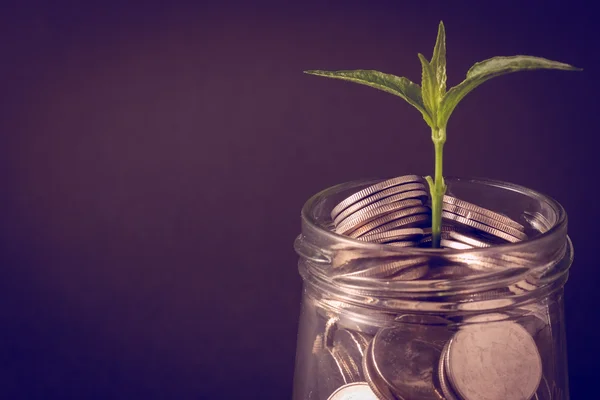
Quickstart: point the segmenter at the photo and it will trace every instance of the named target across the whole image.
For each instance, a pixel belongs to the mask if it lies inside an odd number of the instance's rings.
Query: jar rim
[[[523,241],[463,250],[401,247],[363,241],[333,232],[330,214],[332,204],[327,204],[334,196],[359,187],[363,188],[382,181],[382,179],[356,180],[329,187],[312,196],[305,204],[302,210],[302,234],[296,239],[295,246],[297,253],[306,260],[299,264],[299,271],[305,283],[353,304],[392,310],[420,310],[424,312],[439,312],[443,310],[459,310],[463,312],[475,312],[502,308],[526,303],[540,296],[546,295],[562,287],[566,281],[573,258],[573,247],[567,235],[567,215],[560,203],[546,195],[523,186],[491,179],[448,177],[446,181],[450,188],[461,190],[482,187],[515,192],[515,200],[520,195],[541,207],[534,210],[523,209],[532,218],[528,225],[539,233]],[[453,278],[390,280],[384,278],[356,277],[348,279],[344,277],[344,268],[354,268],[358,265],[349,266],[347,257],[358,262],[372,262],[377,259],[388,261],[415,258],[430,258],[449,265],[477,263],[486,259],[485,266],[477,273]]]
[[[308,226],[327,238],[343,244],[366,250],[379,251],[384,251],[389,254],[406,255],[426,255],[430,256],[444,254],[479,254],[488,251],[502,251],[513,252],[526,251],[528,247],[559,234],[564,230],[567,224],[567,215],[565,210],[559,202],[542,193],[517,184],[484,178],[467,178],[450,176],[445,178],[446,182],[461,182],[477,184],[504,189],[520,193],[550,206],[557,215],[556,222],[547,230],[535,236],[519,242],[498,244],[484,248],[462,249],[444,249],[399,247],[363,241],[339,234],[327,228],[313,217],[311,211],[317,202],[343,187],[355,184],[374,184],[384,179],[370,179],[350,181],[329,187],[315,194],[305,202],[301,214],[303,220]]]

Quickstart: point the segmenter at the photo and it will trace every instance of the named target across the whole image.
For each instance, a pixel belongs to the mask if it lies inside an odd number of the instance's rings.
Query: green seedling
[[[446,49],[444,24],[440,22],[432,58],[429,62],[422,54],[418,54],[422,67],[421,87],[406,78],[371,70],[346,70],[334,71],[312,70],[304,71],[308,74],[344,80],[369,86],[395,95],[403,99],[420,111],[425,121],[431,129],[431,135],[434,146],[435,156],[434,179],[430,176],[426,177],[430,189],[432,210],[432,247],[439,247],[441,228],[442,200],[446,190],[443,174],[443,148],[446,141],[446,128],[450,116],[460,101],[471,91],[489,79],[513,72],[539,69],[582,70],[567,64],[542,58],[524,55],[505,57],[494,57],[475,64],[468,70],[465,81],[446,91]]]

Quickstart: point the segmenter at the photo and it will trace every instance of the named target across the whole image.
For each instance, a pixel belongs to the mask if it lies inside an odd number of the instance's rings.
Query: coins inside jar
[[[472,313],[477,317],[460,317],[456,323],[442,307],[435,317],[444,322],[422,323],[374,309],[382,302],[402,305],[402,299],[370,297],[373,308],[352,305],[352,296],[341,302],[324,298],[327,319],[312,350],[331,371],[332,379],[324,379],[329,383],[335,382],[337,387],[327,386],[323,399],[446,400],[471,400],[552,399],[555,391],[548,382],[543,358],[552,340],[549,322],[543,313],[529,305],[518,311],[519,321],[511,314],[485,313],[485,305],[503,304],[506,295],[525,295],[538,287],[536,283],[523,278],[503,287],[475,291],[467,289],[452,295],[451,301],[460,305],[461,312]],[[421,251],[432,246],[431,205],[425,180],[414,174],[383,181],[354,193],[334,206],[331,215],[332,232],[360,241],[380,246],[374,256],[360,250],[346,249],[343,259],[336,259],[328,273],[332,283],[352,294],[366,295],[362,288],[385,288],[389,285],[408,285],[418,281],[440,287],[444,283],[475,279],[482,274],[501,272],[508,265],[517,272],[532,267],[532,255],[516,252],[487,252],[493,246],[520,242],[528,239],[527,228],[519,222],[499,212],[450,195],[443,196],[440,250]],[[441,289],[436,296],[441,304],[445,299]]]
[[[375,243],[398,248],[418,247],[423,249],[432,246],[430,199],[424,179],[415,175],[406,175],[380,182],[361,190],[338,203],[331,212],[333,229],[336,233],[365,242]],[[440,249],[453,250],[466,250],[489,247],[500,244],[516,243],[529,238],[522,224],[503,214],[450,195],[443,195]]]
[[[469,400],[488,399],[492,400],[519,399],[549,400],[553,398],[548,380],[544,375],[542,358],[532,333],[539,335],[548,324],[537,317],[514,320],[514,315],[528,315],[529,309],[525,307],[514,314],[485,313],[465,318],[459,326],[453,326],[450,320],[439,317],[408,318],[410,315],[402,315],[377,328],[373,336],[339,324],[344,319],[343,310],[338,317],[329,317],[325,326],[326,332],[318,335],[321,340],[329,343],[315,347],[319,368],[319,379],[323,380],[324,385],[320,386],[319,399],[370,399]]]

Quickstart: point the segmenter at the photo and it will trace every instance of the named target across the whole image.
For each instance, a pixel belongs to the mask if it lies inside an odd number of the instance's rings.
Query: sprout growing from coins
[[[349,81],[372,87],[400,97],[420,111],[425,121],[431,129],[431,133],[435,154],[435,164],[434,177],[427,176],[431,199],[432,213],[432,247],[439,247],[441,234],[442,200],[446,190],[443,174],[443,148],[446,141],[446,127],[451,114],[461,100],[472,90],[491,78],[510,73],[520,71],[540,69],[582,70],[567,64],[542,58],[524,55],[505,57],[494,57],[475,64],[468,70],[465,81],[446,91],[446,58],[445,29],[442,21],[440,23],[432,57],[429,62],[422,54],[418,54],[422,67],[421,87],[406,78],[371,70],[345,70],[335,71],[309,70],[304,73]]]

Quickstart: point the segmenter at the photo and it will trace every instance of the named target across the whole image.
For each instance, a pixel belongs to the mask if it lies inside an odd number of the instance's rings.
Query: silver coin
[[[449,345],[451,342],[451,340],[446,343],[446,344],[442,351],[440,359],[438,364],[437,375],[438,381],[445,400],[458,400],[458,397],[452,388],[448,381],[446,373],[447,357]]]
[[[372,346],[374,371],[378,374],[398,397],[408,399],[438,400],[442,397],[434,383],[434,371],[438,364],[441,353],[439,347],[431,343],[427,337],[420,337],[415,331],[396,327],[383,328],[373,339]]]
[[[429,229],[429,233],[425,233],[423,237],[419,240],[419,245],[425,245],[430,244],[433,240],[432,234],[431,233]],[[449,233],[449,231],[445,231],[441,230],[440,235],[441,239],[448,239],[450,238]],[[425,232],[427,232],[427,229],[424,229]]]
[[[344,349],[346,354],[350,359],[349,364],[355,365],[359,376],[362,376],[362,368],[361,364],[367,347],[371,339],[371,337],[363,333],[347,329],[339,329],[335,335],[335,339],[334,348],[339,349]]]
[[[385,204],[374,209],[366,211],[361,210],[345,220],[336,227],[335,231],[339,234],[346,234],[364,225],[385,215],[407,209],[414,208],[418,206],[422,206],[422,201],[415,199],[410,199],[387,204]]]
[[[374,278],[382,278],[391,277],[402,271],[418,265],[425,265],[429,262],[429,257],[414,257],[390,262],[386,262],[350,273],[344,273],[333,277],[333,279],[356,279],[360,280],[363,278],[370,280]]]
[[[379,227],[368,232],[368,234],[375,234],[383,232],[390,230],[401,228],[416,227],[424,227],[424,225],[429,224],[431,220],[430,214],[420,214],[411,216],[398,219],[386,224]],[[353,237],[352,234],[349,236]]]
[[[446,211],[442,211],[442,217],[465,225],[479,230],[505,240],[509,242],[514,243],[524,240],[513,236],[504,232],[494,228],[478,222]]]
[[[348,235],[353,238],[357,238],[369,232],[373,234],[376,232],[370,232],[378,228],[389,230],[393,228],[384,229],[385,226],[390,227],[389,223],[407,217],[422,214],[426,214],[430,213],[430,208],[423,206],[416,206],[395,211],[385,215],[383,215],[356,229],[350,231]]]
[[[419,265],[405,269],[397,273],[392,276],[385,278],[391,281],[407,281],[421,279],[426,275],[429,270],[429,266],[425,264],[421,264],[423,265]]]
[[[552,227],[552,223],[542,214],[538,212],[523,211],[522,216],[528,223],[531,227],[541,233],[545,233]]]
[[[500,221],[490,218],[483,214],[470,210],[459,207],[455,205],[444,203],[443,206],[443,210],[455,214],[459,215],[465,218],[479,222],[502,231],[519,238],[523,240],[527,239],[527,235],[522,231]]]
[[[475,247],[468,244],[453,240],[447,239],[441,239],[440,242],[440,246],[443,248],[453,249],[460,250],[465,250],[474,248]]]
[[[465,326],[455,334],[449,346],[447,357],[447,371],[449,379],[456,392],[466,400],[477,400],[481,399],[492,400],[521,399],[527,400],[532,398],[539,386],[542,375],[542,369],[541,358],[533,339],[523,327],[511,321],[500,321]]]
[[[354,356],[354,358],[358,360],[362,360],[362,358],[365,354],[366,349],[371,339],[370,337],[363,333],[347,329],[341,329],[336,332],[335,337],[335,346],[341,346],[347,349],[350,354]]]
[[[506,216],[482,207],[476,205],[449,195],[443,195],[443,203],[445,203],[457,206],[467,210],[473,211],[484,215],[490,218],[494,219],[521,231],[525,230],[524,226],[510,218]]]
[[[356,382],[361,380],[361,375],[359,367],[361,359],[360,358],[359,363],[350,355],[345,347],[337,345],[328,350],[335,361],[339,371],[342,375],[344,382],[348,383],[352,382]]]
[[[387,231],[380,233],[371,234],[362,236],[357,239],[367,241],[375,243],[383,243],[395,241],[408,239],[412,239],[423,235],[423,229],[419,228],[401,228]]]
[[[369,386],[376,395],[379,400],[396,400],[398,399],[394,396],[385,382],[376,372],[372,364],[373,356],[373,347],[372,345],[373,341],[371,341],[368,346],[366,352],[362,365],[365,379],[368,383]]]
[[[471,239],[476,235],[473,234],[469,235],[450,230],[442,230],[440,233],[441,240],[440,243],[440,247],[461,250],[471,249],[477,247],[484,247],[482,246],[477,246],[473,243],[483,244],[484,243],[475,238]],[[423,247],[427,247],[431,244],[433,239],[431,234],[425,234],[418,243]]]
[[[338,214],[348,207],[357,202],[376,193],[391,187],[407,183],[413,183],[424,182],[423,177],[415,175],[405,175],[407,176],[396,177],[373,185],[357,192],[342,201],[335,206],[331,212],[331,217],[333,221]]]
[[[519,257],[515,257],[510,254],[497,253],[490,256],[486,256],[477,253],[459,252],[454,253],[449,253],[444,257],[453,262],[466,264],[470,267],[478,271],[491,272],[501,270],[505,270],[507,265],[512,265],[510,266],[515,269],[516,274],[516,268],[529,269],[533,266],[531,263]]]
[[[403,248],[410,247],[416,247],[418,246],[418,242],[414,241],[407,241],[401,240],[403,241],[399,241],[384,243],[387,245],[395,247],[405,247]]]
[[[492,246],[492,244],[482,240],[474,235],[470,235],[463,233],[455,231],[450,231],[448,234],[448,238],[479,248],[483,248]]]
[[[331,395],[327,400],[378,400],[378,398],[369,386],[367,382],[354,382],[340,387],[333,393]]]
[[[461,225],[451,225],[447,224],[447,221],[442,221],[442,226],[440,227],[441,233],[448,232],[464,232],[473,231],[472,229]],[[431,235],[432,233],[432,228],[430,227],[425,227],[424,229],[423,227],[424,235]]]
[[[425,186],[421,183],[412,183],[410,184],[405,184],[393,187],[374,194],[350,206],[337,215],[333,221],[335,225],[337,225],[346,218],[357,211],[375,208],[379,206],[397,201],[408,199],[417,199],[424,203],[427,200],[428,196]]]

